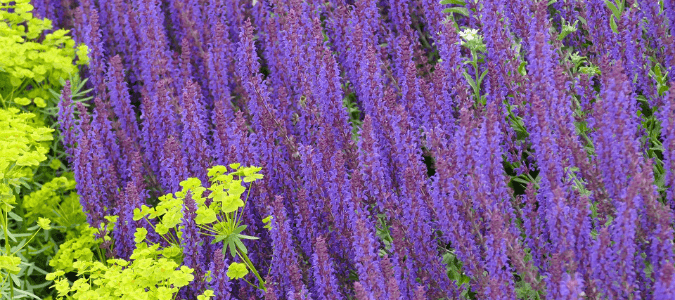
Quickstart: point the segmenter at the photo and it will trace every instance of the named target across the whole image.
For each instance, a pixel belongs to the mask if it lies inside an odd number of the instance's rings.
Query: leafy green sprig
[[[476,29],[467,28],[459,32],[461,39],[461,45],[465,47],[470,51],[471,55],[470,59],[465,60],[464,63],[473,66],[474,76],[473,78],[465,69],[463,75],[473,90],[474,94],[474,100],[476,104],[486,104],[486,99],[481,93],[481,89],[482,83],[488,71],[486,68],[481,74],[479,67],[479,63],[483,62],[485,59],[486,46],[483,41],[483,38]]]
[[[17,197],[21,192],[22,187],[29,188],[32,172],[45,160],[48,149],[44,144],[52,139],[52,130],[38,125],[33,122],[34,114],[22,113],[16,108],[10,108],[6,110],[0,108],[0,225],[5,248],[0,250],[0,276],[2,291],[9,290],[8,296],[13,299],[18,294],[32,296],[30,292],[23,290],[19,276],[31,264],[22,260],[21,253],[41,230],[47,230],[51,228],[49,219],[43,218],[37,218],[37,227],[30,227],[27,232],[14,233],[9,229],[23,220],[23,219],[12,211],[17,204]],[[18,241],[19,237],[29,237]]]
[[[183,210],[185,198],[188,192],[197,205],[195,223],[201,230],[201,234],[213,237],[213,244],[223,242],[223,255],[230,254],[233,259],[242,261],[230,264],[227,274],[230,279],[242,279],[255,288],[266,290],[265,282],[251,261],[248,256],[248,250],[242,240],[255,240],[259,238],[242,233],[248,228],[243,223],[246,205],[251,191],[244,186],[263,178],[259,167],[243,167],[239,164],[230,164],[229,168],[233,170],[229,173],[227,166],[215,166],[207,170],[211,185],[207,188],[203,187],[201,181],[196,178],[190,178],[180,183],[183,189],[178,192],[160,197],[158,205],[154,207],[143,206],[139,209],[134,209],[134,220],[145,219],[163,239],[179,252],[180,246],[180,228],[183,221]],[[254,284],[244,278],[249,272],[253,273],[259,283]],[[137,238],[143,238],[147,231],[139,231]],[[156,226],[148,220],[157,219]],[[242,200],[244,193],[246,198]]]

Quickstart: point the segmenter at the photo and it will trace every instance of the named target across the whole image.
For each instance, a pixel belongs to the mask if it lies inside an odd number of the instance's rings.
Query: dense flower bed
[[[675,204],[675,96],[668,91],[670,76],[675,70],[675,1],[566,1],[380,0],[281,1],[155,0],[37,0],[35,12],[73,30],[75,41],[88,45],[90,60],[86,72],[94,99],[88,107],[72,99],[67,87],[59,105],[59,121],[81,203],[90,226],[112,231],[101,246],[109,257],[134,260],[140,240],[169,249],[171,244],[151,229],[169,221],[140,220],[133,210],[164,205],[167,194],[181,195],[182,211],[169,233],[180,239],[180,263],[194,271],[192,284],[181,286],[179,297],[190,299],[209,297],[208,288],[216,299],[517,299],[675,299],[675,261],[673,249],[673,211]],[[239,231],[259,239],[238,240],[247,256],[225,256],[228,246],[197,224],[203,199],[181,182],[189,177],[208,184],[210,166],[234,164],[261,167],[265,178],[244,185],[250,194],[242,212],[245,228]]]

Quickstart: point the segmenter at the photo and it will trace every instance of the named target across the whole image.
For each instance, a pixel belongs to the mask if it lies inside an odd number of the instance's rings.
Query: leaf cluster
[[[34,170],[46,159],[45,155],[50,149],[44,144],[52,139],[52,129],[40,126],[34,122],[35,113],[23,113],[17,108],[0,109],[0,225],[4,242],[4,249],[0,250],[0,277],[2,281],[0,288],[0,293],[10,298],[23,297],[29,297],[38,298],[31,292],[35,287],[27,279],[32,275],[34,270],[43,271],[32,262],[31,257],[46,251],[45,247],[38,249],[29,246],[34,239],[42,229],[47,230],[51,228],[49,219],[37,217],[33,220],[37,225],[26,228],[26,220],[12,211],[17,205],[17,196],[21,194],[22,188],[30,188],[30,183]]]
[[[195,225],[201,229],[203,235],[213,236],[212,244],[223,242],[223,255],[230,254],[234,259],[239,259],[243,262],[231,264],[228,273],[233,275],[232,279],[243,278],[249,271],[243,272],[248,268],[257,278],[260,284],[255,287],[265,290],[264,281],[257,271],[248,257],[248,250],[242,240],[254,240],[259,238],[243,234],[247,226],[243,224],[246,202],[241,198],[247,191],[246,185],[251,184],[264,176],[258,172],[262,169],[258,167],[243,167],[239,164],[230,164],[228,170],[228,166],[215,166],[209,169],[210,185],[207,189],[198,178],[190,178],[180,183],[182,190],[172,194],[168,194],[159,198],[159,203],[154,207],[143,206],[134,210],[134,220],[145,219],[166,242],[180,250],[181,227],[184,226],[185,200],[188,195],[197,205],[196,210]],[[148,232],[139,231],[135,237],[137,242],[142,241]],[[149,219],[156,219],[155,226]]]
[[[139,243],[133,253],[129,261],[121,259],[110,259],[105,262],[88,260],[78,260],[72,265],[77,271],[78,279],[71,284],[65,276],[65,271],[59,270],[46,276],[48,280],[55,280],[54,287],[58,294],[57,300],[66,298],[73,299],[150,299],[167,300],[174,299],[180,288],[186,286],[194,280],[193,269],[180,265],[172,259],[163,256],[163,252],[159,249],[159,245],[148,246],[144,243]],[[207,299],[214,295],[212,291],[207,291],[201,299]]]
[[[68,30],[60,29],[52,32],[52,24],[50,20],[35,18],[32,13],[33,7],[28,0],[18,0],[14,1],[0,0],[0,44],[4,46],[0,48],[0,98],[5,109],[8,105],[19,106],[29,106],[41,108],[56,104],[49,101],[51,95],[49,90],[60,90],[62,85],[61,80],[77,73],[77,64],[88,64],[87,54],[88,50],[85,45],[81,45],[76,48],[75,42],[68,36]],[[78,63],[74,63],[75,57],[79,58]]]

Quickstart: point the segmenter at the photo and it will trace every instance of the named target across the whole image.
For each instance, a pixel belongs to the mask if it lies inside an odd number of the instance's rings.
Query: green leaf
[[[614,15],[613,15],[611,16],[610,17],[610,26],[613,32],[615,32],[617,34],[619,33],[618,28],[616,23],[616,19]]]
[[[242,225],[236,228],[231,232],[234,234],[238,234],[244,231],[247,227],[247,225]]]
[[[214,238],[214,240],[210,243],[213,244],[214,244],[224,240],[228,238],[229,235],[219,235]]]
[[[229,239],[226,240],[227,246],[230,250],[230,253],[232,257],[236,257],[236,246],[233,240]]]
[[[14,102],[17,104],[24,106],[31,104],[31,100],[27,98],[23,97],[18,97],[14,99]]]
[[[245,235],[239,234],[238,237],[242,239],[254,240],[258,240],[259,238],[257,237]]]
[[[215,296],[215,293],[211,290],[206,290],[202,295],[198,295],[197,298],[197,300],[208,300]]]
[[[160,223],[159,225],[158,223],[155,229],[158,234],[163,235],[167,234],[169,230],[164,224]]]
[[[482,85],[481,84],[488,72],[487,68],[480,76],[478,82],[478,86]]]
[[[441,0],[440,3],[441,5],[445,5],[450,4],[459,5],[463,6],[467,4],[462,0]]]
[[[218,175],[220,175],[226,172],[227,172],[227,168],[224,166],[222,166],[218,165],[220,166],[215,166],[208,169],[208,176],[210,177],[214,177]]]
[[[258,180],[258,179],[262,179],[264,178],[263,174],[253,174],[251,175],[245,176],[243,180],[246,183],[252,182]]]
[[[238,210],[240,207],[244,206],[244,202],[242,201],[238,195],[227,195],[222,202],[222,212],[227,213],[233,212]]]
[[[237,239],[234,239],[234,242],[242,253],[245,255],[248,253],[247,250],[247,248],[239,238],[235,238]]]
[[[463,7],[449,7],[451,8],[446,8],[441,12],[445,13],[449,13],[451,14],[455,13],[460,14],[466,17],[470,16],[469,15],[469,12],[467,8]]]
[[[605,2],[606,6],[610,9],[613,14],[613,16],[617,18],[618,20],[621,16],[621,11],[616,5],[616,4],[609,0],[605,0]]]
[[[162,250],[162,255],[167,258],[178,257],[181,255],[182,255],[182,249],[179,247],[175,245],[173,245],[171,246],[166,248]]]
[[[463,75],[471,87],[472,87],[475,93],[477,91],[477,87],[474,81],[474,80],[469,73],[465,71],[464,73],[463,71]]]

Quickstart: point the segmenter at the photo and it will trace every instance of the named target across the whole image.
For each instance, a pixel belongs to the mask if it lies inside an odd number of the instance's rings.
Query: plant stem
[[[11,249],[11,247],[9,243],[8,226],[8,215],[7,210],[3,209],[4,217],[4,227],[5,243],[6,253],[10,255]],[[14,291],[13,282],[11,278],[11,276],[8,272],[8,280],[10,288],[10,293],[12,300],[14,297]]]
[[[34,237],[38,234],[41,228],[38,228],[38,229],[31,237],[22,247],[16,250],[12,253],[12,255],[16,254],[18,252],[31,242]]]
[[[472,58],[472,64],[474,68],[475,84],[475,89],[476,104],[477,106],[480,101],[480,87],[481,83],[480,80],[480,76],[478,67],[477,54],[476,50],[471,50]]]
[[[257,287],[260,288],[266,292],[265,282],[261,277],[247,256],[248,255],[243,254],[238,250],[237,249],[237,254],[244,262],[254,274],[257,278],[261,284]]]

